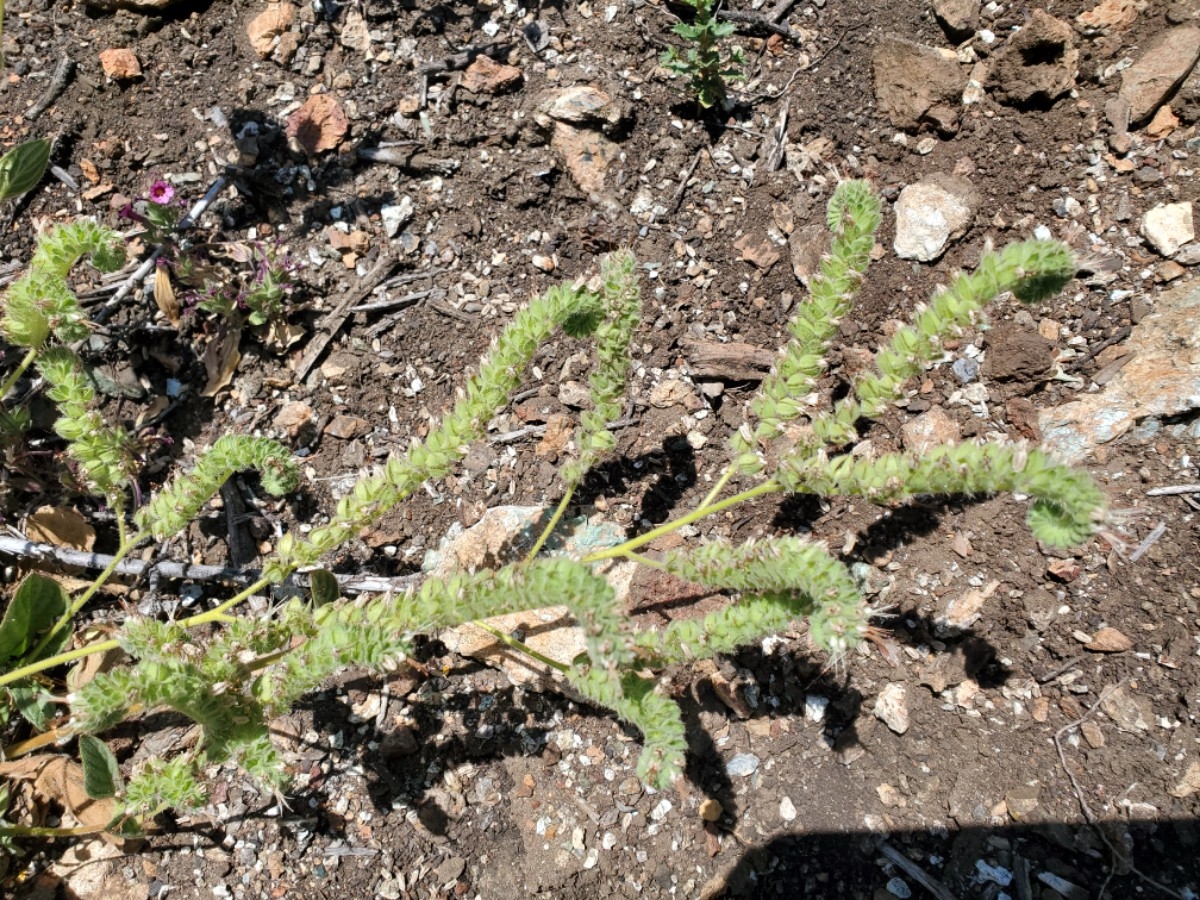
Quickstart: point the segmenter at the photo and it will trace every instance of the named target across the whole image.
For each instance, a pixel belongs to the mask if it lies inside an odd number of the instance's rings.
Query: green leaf
[[[0,158],[0,200],[20,195],[35,187],[42,177],[48,164],[51,148],[50,140],[36,139],[19,145]]]
[[[84,787],[88,796],[94,799],[106,799],[112,797],[124,787],[116,758],[105,742],[91,735],[82,735],[79,740],[79,748],[84,776]]]
[[[340,588],[336,577],[326,569],[317,569],[310,573],[310,592],[314,606],[322,606],[337,601],[340,596]]]
[[[19,659],[34,645],[39,635],[54,624],[70,605],[66,592],[54,579],[38,574],[30,574],[19,585],[0,624],[0,662],[11,659]]]
[[[8,690],[15,708],[37,731],[45,731],[51,718],[54,714],[55,707],[53,702],[45,699],[46,693],[43,689],[31,682],[27,681],[9,686]]]

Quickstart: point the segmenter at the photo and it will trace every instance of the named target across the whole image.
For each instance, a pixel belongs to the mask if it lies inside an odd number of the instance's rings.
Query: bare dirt
[[[0,142],[54,136],[54,160],[78,186],[50,180],[6,211],[2,262],[27,260],[33,229],[82,214],[125,229],[117,211],[162,177],[193,203],[220,174],[230,179],[192,239],[272,241],[299,264],[289,317],[300,338],[282,353],[248,331],[231,385],[206,399],[205,348],[219,338],[219,322],[195,312],[174,328],[140,290],[110,311],[87,352],[114,382],[105,408],[114,419],[147,422],[145,485],[159,484],[175,459],[227,432],[278,435],[304,456],[305,487],[284,505],[257,504],[248,478],[225,498],[245,498],[250,513],[232,524],[216,509],[166,550],[174,559],[253,566],[281,530],[317,523],[362,471],[426,430],[516,307],[551,284],[595,272],[598,252],[625,243],[643,265],[645,310],[618,457],[588,482],[585,505],[636,532],[695,506],[728,460],[727,440],[757,382],[742,369],[695,378],[694,341],[740,342],[772,352],[803,289],[792,269],[788,235],[821,221],[835,177],[870,177],[887,199],[880,251],[854,314],[843,323],[820,392],[835,396],[888,328],[985,247],[1027,237],[1038,227],[1111,261],[1033,311],[1002,301],[990,317],[1011,330],[964,334],[955,351],[986,350],[984,398],[972,404],[949,364],[931,369],[908,403],[862,434],[879,451],[903,447],[903,423],[939,407],[965,437],[1039,438],[1036,411],[1068,402],[1113,360],[1097,353],[1150,313],[1166,279],[1184,278],[1136,236],[1141,215],[1157,203],[1194,199],[1195,111],[1180,92],[1176,126],[1158,138],[1138,129],[1115,157],[1105,108],[1120,79],[1101,75],[1168,28],[1195,22],[1195,3],[1145,4],[1125,29],[1073,36],[1079,72],[1073,94],[1022,110],[986,97],[949,129],[910,131],[904,144],[875,103],[871,54],[884,34],[955,49],[924,2],[800,1],[785,16],[795,39],[739,28],[750,77],[733,112],[700,114],[656,65],[681,8],[654,2],[516,5],[408,0],[302,4],[285,46],[260,59],[246,29],[268,3],[191,0],[151,13],[40,0],[7,0]],[[796,631],[717,664],[667,673],[687,713],[691,751],[686,782],[657,794],[636,780],[637,735],[603,711],[511,686],[503,674],[427,642],[417,669],[385,681],[348,672],[275,725],[297,778],[285,808],[232,771],[221,771],[206,813],[163,824],[135,853],[82,868],[109,874],[93,891],[55,862],[105,851],[48,842],[7,873],[3,891],[19,896],[238,897],[919,897],[928,890],[884,855],[893,847],[957,898],[1191,896],[1200,888],[1200,793],[1180,789],[1197,758],[1198,525],[1190,495],[1147,497],[1149,488],[1198,481],[1195,412],[1149,424],[1092,454],[1084,464],[1127,518],[1131,548],[1162,524],[1163,532],[1138,558],[1101,537],[1072,553],[1048,553],[1027,532],[1024,502],[1007,496],[881,510],[857,501],[763,500],[705,520],[688,540],[798,532],[829,542],[894,612],[885,636],[833,672]],[[540,350],[522,391],[456,473],[392,515],[333,561],[338,572],[411,573],[454,521],[472,525],[490,505],[555,503],[562,416],[575,414],[566,384],[586,377],[582,346],[560,336]],[[898,190],[934,171],[967,177],[982,198],[971,228],[934,264],[901,260],[891,249]],[[607,91],[621,113],[602,129],[617,151],[599,191],[581,188],[539,122],[539,103],[575,84]],[[64,496],[51,444],[42,439],[11,468],[7,521]],[[287,142],[285,120],[309,95],[335,97],[350,126],[335,150],[309,154]],[[430,292],[385,310],[351,313],[302,378],[296,367],[340,306],[382,262],[388,276],[417,276],[364,299]],[[493,94],[464,87],[461,67],[426,67],[471,46],[520,69],[521,81]],[[186,729],[160,717],[126,724],[114,741],[124,763],[147,741],[163,753]],[[646,578],[636,612],[659,622],[711,602]],[[991,4],[971,45],[984,57],[1030,19],[1026,7]],[[947,604],[973,590],[986,594],[978,621],[956,632],[937,623]],[[887,685],[903,686],[910,724],[899,734],[872,714]],[[132,48],[143,73],[133,80],[106,80],[99,51]],[[25,118],[66,56],[75,74],[36,122]],[[765,144],[786,103],[788,160],[771,172]],[[1102,654],[1081,642],[1108,626],[1129,639],[1129,649]],[[91,613],[114,620],[144,596],[145,585]],[[389,238],[382,212],[407,196],[413,213]],[[1069,24],[1092,3],[1033,4]],[[532,53],[523,26],[540,19],[550,45]],[[1025,364],[1039,353],[1060,361],[1066,380]],[[355,150],[390,144],[393,162],[370,161]],[[162,585],[167,604],[203,591]],[[100,551],[116,540],[100,515]],[[686,390],[654,392],[680,377]]]

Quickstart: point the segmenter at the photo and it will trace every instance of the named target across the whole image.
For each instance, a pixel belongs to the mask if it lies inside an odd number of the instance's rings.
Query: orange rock
[[[98,55],[105,75],[111,80],[122,81],[133,80],[142,76],[142,70],[136,54],[131,49],[111,48],[103,51]]]
[[[1146,132],[1151,137],[1157,139],[1166,137],[1179,127],[1180,121],[1169,105],[1164,105],[1157,112],[1146,128]]]
[[[247,34],[251,45],[260,58],[265,59],[270,56],[275,46],[275,38],[290,30],[296,15],[296,7],[290,3],[284,2],[270,5],[247,25]]]
[[[522,73],[519,68],[498,63],[485,55],[480,55],[467,68],[461,80],[461,87],[473,93],[496,94],[514,86],[522,79]]]
[[[317,94],[308,98],[303,105],[287,118],[286,134],[305,152],[310,155],[337,148],[348,129],[349,124],[345,113],[336,99],[328,94]]]
[[[1105,653],[1115,653],[1124,652],[1132,648],[1132,641],[1120,631],[1111,627],[1106,627],[1101,629],[1092,636],[1092,640],[1085,646],[1091,651]]]

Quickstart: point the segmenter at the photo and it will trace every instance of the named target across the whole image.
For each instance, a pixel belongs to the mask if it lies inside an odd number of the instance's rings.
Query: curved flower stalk
[[[636,261],[631,251],[622,250],[605,258],[601,265],[605,318],[595,330],[598,362],[589,379],[591,409],[584,413],[575,440],[579,456],[563,467],[562,476],[569,486],[574,486],[609,452],[615,448],[617,442],[607,428],[608,423],[620,417],[630,362],[629,348],[641,315],[640,291],[637,280]]]
[[[686,552],[674,551],[665,554],[661,565],[680,578],[717,590],[731,590],[762,594],[754,608],[761,608],[762,601],[778,604],[790,617],[809,616],[810,637],[817,647],[837,657],[859,643],[867,628],[868,614],[857,586],[846,567],[833,558],[822,546],[791,537],[783,537],[736,545],[714,542]],[[704,624],[703,638],[725,648],[741,646],[770,632],[746,633],[750,620],[734,619],[727,623],[719,618]],[[732,634],[724,634],[720,629],[728,624],[736,627]]]
[[[124,246],[120,235],[89,220],[58,225],[40,236],[27,273],[13,283],[3,297],[3,313],[0,317],[0,331],[9,342],[26,350],[26,355],[17,368],[0,386],[1,400],[32,363],[52,335],[63,344],[85,339],[89,333],[85,316],[66,281],[70,269],[84,256],[90,256],[94,265],[103,272],[114,271],[124,265]]]
[[[176,478],[170,486],[165,487],[134,516],[138,526],[160,540],[185,529],[204,506],[235,472],[252,469],[260,473],[263,488],[273,496],[285,496],[295,489],[299,482],[299,469],[289,450],[278,442],[265,438],[240,435],[226,435],[198,457],[193,471]]]
[[[130,437],[122,427],[107,425],[97,411],[88,408],[94,399],[95,392],[77,355],[66,347],[56,347],[43,352],[38,362],[38,369],[49,385],[47,396],[57,404],[59,416],[54,429],[67,443],[67,453],[78,462],[85,481],[91,489],[103,495],[111,505],[119,509],[124,507],[126,487],[136,471],[136,461],[132,452]]]
[[[410,494],[426,479],[446,476],[466,452],[468,444],[482,436],[486,422],[504,405],[517,386],[525,366],[556,326],[562,326],[569,335],[581,337],[595,332],[602,315],[602,301],[597,295],[579,288],[558,285],[520,312],[495,341],[492,348],[466,386],[465,394],[424,442],[415,443],[406,454],[390,458],[380,474],[358,482],[352,494],[342,499],[330,524],[313,530],[306,539],[297,541],[289,534],[279,542],[276,558],[264,572],[271,580],[280,580],[295,568],[316,563],[322,556],[340,546]]]
[[[957,274],[948,285],[938,290],[927,306],[919,311],[913,323],[896,331],[890,343],[875,355],[877,374],[864,375],[855,382],[854,395],[841,401],[832,413],[818,416],[812,421],[813,434],[819,443],[844,444],[856,439],[855,423],[861,418],[878,417],[890,403],[900,398],[906,380],[920,373],[924,365],[941,358],[943,341],[978,321],[984,307],[1002,293],[1011,292],[1022,302],[1032,305],[1055,295],[1075,276],[1074,258],[1064,244],[1047,240],[1031,240],[1009,246],[999,253],[986,249],[975,272]]]
[[[780,434],[783,425],[806,411],[805,398],[824,369],[826,351],[843,317],[849,312],[870,260],[870,254],[881,219],[881,202],[867,181],[857,180],[839,183],[828,205],[827,221],[833,237],[832,249],[822,260],[819,274],[812,279],[809,299],[800,304],[789,325],[792,338],[771,376],[764,380],[750,407],[758,425],[747,425],[733,435],[734,464],[746,475],[762,471],[765,464],[759,449]]]
[[[781,485],[789,491],[826,495],[859,496],[876,503],[892,503],[920,495],[990,494],[1004,491],[1027,494],[1035,498],[1026,521],[1035,537],[1049,545],[1061,547],[1077,545],[1089,539],[1102,521],[1105,508],[1105,496],[1088,475],[1056,463],[1045,452],[1020,445],[967,444],[938,447],[921,454],[888,454],[872,459],[843,455],[831,460],[821,456],[781,461],[777,477]]]

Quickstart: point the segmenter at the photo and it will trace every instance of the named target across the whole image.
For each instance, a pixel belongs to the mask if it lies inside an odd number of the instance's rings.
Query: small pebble
[[[887,891],[894,896],[905,900],[912,897],[912,893],[905,881],[898,877],[893,877],[887,882],[886,887]]]
[[[736,776],[747,777],[753,774],[758,768],[761,760],[756,755],[748,753],[742,753],[735,756],[728,761],[726,765],[727,774],[731,776]]]

